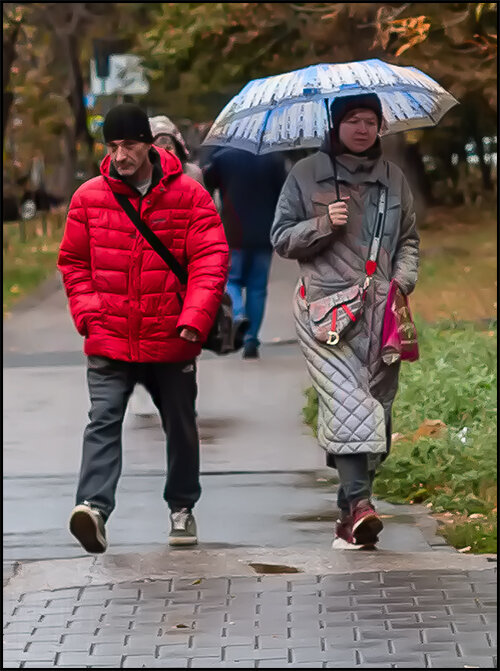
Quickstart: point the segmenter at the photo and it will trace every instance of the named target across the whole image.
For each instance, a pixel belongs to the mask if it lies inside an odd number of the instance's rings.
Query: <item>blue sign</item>
[[[94,108],[96,103],[96,99],[95,95],[91,94],[84,95],[83,100],[84,100],[84,104],[87,109],[92,109]]]

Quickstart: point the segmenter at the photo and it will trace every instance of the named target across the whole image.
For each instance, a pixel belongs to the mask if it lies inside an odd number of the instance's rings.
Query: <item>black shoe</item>
[[[258,346],[254,343],[249,343],[244,346],[243,357],[245,359],[258,359],[259,357],[259,353]]]
[[[105,553],[107,546],[105,527],[105,521],[100,511],[87,502],[84,502],[73,509],[70,519],[70,531],[81,544],[86,551],[93,554]]]
[[[169,536],[169,545],[174,546],[179,546],[194,545],[198,543],[196,523],[194,517],[188,508],[184,508],[170,512],[171,530]]]

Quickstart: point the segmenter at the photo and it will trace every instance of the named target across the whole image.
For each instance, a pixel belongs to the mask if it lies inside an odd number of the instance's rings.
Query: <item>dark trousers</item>
[[[339,474],[340,484],[337,495],[337,503],[339,510],[345,514],[349,513],[351,504],[355,501],[361,499],[371,499],[373,481],[375,476],[375,469],[371,468],[367,453],[361,453],[342,456],[335,454],[335,466]]]
[[[337,495],[337,504],[340,511],[345,514],[349,513],[352,502],[359,499],[371,499],[373,483],[378,465],[385,460],[390,451],[392,436],[392,425],[391,408],[386,413],[386,430],[387,450],[385,454],[375,455],[364,453],[358,453],[340,456],[328,453],[326,458],[327,466],[337,469],[340,483]]]
[[[192,508],[201,495],[199,476],[199,441],[195,410],[197,392],[196,373],[196,363],[192,361],[177,363],[131,363],[102,357],[88,356],[87,376],[91,406],[89,413],[90,421],[84,432],[81,468],[76,500],[77,504],[87,501],[99,509],[107,520],[115,506],[115,494],[122,467],[122,426],[128,401],[136,383],[142,383],[149,392],[160,413],[163,428],[166,434],[167,470],[164,498],[170,508],[174,510],[183,507]]]

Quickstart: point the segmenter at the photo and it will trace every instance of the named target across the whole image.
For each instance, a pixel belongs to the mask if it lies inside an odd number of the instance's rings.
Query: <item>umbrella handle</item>
[[[328,98],[325,98],[324,101],[326,111],[328,130],[328,142],[330,151],[329,152],[332,162],[334,174],[334,178],[336,191],[337,202],[341,201],[339,188],[337,174],[337,167],[335,157],[333,153],[332,138],[332,128]]]

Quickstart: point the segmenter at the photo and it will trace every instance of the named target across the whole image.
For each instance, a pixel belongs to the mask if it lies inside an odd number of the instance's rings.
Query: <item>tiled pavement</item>
[[[496,568],[481,570],[359,572],[333,575],[264,575],[251,577],[149,580],[26,593],[4,601],[4,668],[142,668],[353,668],[496,668]]]

